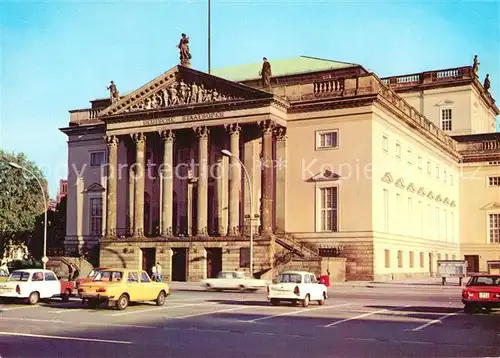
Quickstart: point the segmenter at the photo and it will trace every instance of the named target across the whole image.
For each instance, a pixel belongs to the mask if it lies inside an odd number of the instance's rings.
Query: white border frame
[[[490,224],[489,215],[494,214],[500,215],[500,211],[499,209],[495,209],[493,210],[487,210],[486,213],[486,243],[490,245],[498,245],[499,249],[500,247],[500,243],[491,242],[490,239],[490,228],[491,230]]]
[[[336,150],[340,149],[340,138],[339,129],[337,128],[331,128],[333,129],[320,130],[316,130],[315,133],[315,150],[317,151],[330,150]],[[337,145],[333,147],[322,147],[318,144],[320,144],[320,136],[324,134],[328,134],[331,133],[336,133],[336,139]]]
[[[325,181],[323,182],[316,182],[315,189],[315,232],[328,233],[328,232],[335,233],[341,231],[341,225],[340,221],[341,215],[341,208],[342,206],[340,202],[341,194],[341,189],[338,181]],[[320,189],[326,188],[336,187],[337,191],[337,231],[321,231],[321,206]]]

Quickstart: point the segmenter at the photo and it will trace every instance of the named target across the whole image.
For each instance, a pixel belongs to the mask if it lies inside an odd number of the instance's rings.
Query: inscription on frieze
[[[184,122],[188,122],[204,120],[208,120],[224,118],[225,116],[224,112],[210,112],[212,113],[189,114],[189,115],[166,117],[162,118],[148,119],[143,120],[143,126],[157,125],[161,125],[175,123]]]

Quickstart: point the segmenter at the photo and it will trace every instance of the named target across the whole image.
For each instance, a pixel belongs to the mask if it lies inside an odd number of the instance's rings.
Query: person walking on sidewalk
[[[151,278],[153,281],[157,281],[157,269],[156,265],[153,265],[151,271],[152,269],[152,273]]]
[[[158,261],[156,264],[157,277],[157,281],[160,282],[164,281],[163,280],[162,275],[162,267]]]

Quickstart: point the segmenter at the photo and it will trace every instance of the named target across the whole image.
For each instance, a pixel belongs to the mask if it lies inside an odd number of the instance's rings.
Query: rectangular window
[[[418,169],[422,170],[423,163],[423,159],[420,155],[418,158]]]
[[[415,252],[411,251],[409,253],[409,262],[410,268],[414,268],[414,253]]]
[[[387,232],[389,231],[389,193],[387,189],[384,189],[383,191],[384,217],[384,231]]]
[[[337,187],[327,187],[325,188],[320,188],[320,214],[321,220],[320,227],[320,231],[331,231],[336,232],[338,229],[338,198]]]
[[[250,266],[250,248],[246,247],[242,247],[241,249],[240,247],[239,260],[239,267],[242,268],[249,268]]]
[[[408,164],[412,165],[412,150],[413,149],[409,148],[407,150],[407,158]]]
[[[90,166],[100,166],[106,164],[105,151],[96,151],[90,153]]]
[[[442,109],[441,112],[441,129],[444,131],[451,131],[452,129],[452,109]]]
[[[491,213],[493,214],[489,214],[489,242],[492,243],[500,243],[500,213]]]
[[[420,252],[420,257],[419,259],[420,263],[420,267],[423,268],[424,268],[424,253],[422,252]]]
[[[444,181],[446,184],[447,180],[447,171],[445,170],[444,169],[443,174]]]
[[[427,170],[428,174],[431,174],[431,162],[429,161],[427,161]]]
[[[500,186],[500,176],[490,176],[492,177],[488,177],[488,186],[496,186],[494,187]]]
[[[414,231],[412,226],[413,222],[413,217],[412,219],[413,214],[413,210],[412,205],[413,207],[412,198],[410,197],[408,197],[408,208],[407,212],[408,222],[408,226],[407,230],[414,236]]]
[[[402,251],[398,251],[398,267],[401,268],[403,267],[403,253]]]
[[[444,225],[443,223],[444,231],[444,239],[447,243],[448,239],[448,214],[446,209],[443,210],[443,215]]]
[[[424,217],[422,201],[419,201],[418,203],[420,218],[420,237],[423,238],[424,221]]]
[[[441,240],[442,238],[441,228],[440,221],[440,211],[439,207],[436,207],[436,228],[437,240]]]
[[[316,149],[338,148],[338,132],[339,131],[335,130],[333,131],[325,131],[317,132]]]
[[[440,168],[437,164],[436,167],[436,178],[440,179],[438,178],[440,178]]]
[[[102,218],[103,207],[102,209],[103,202],[102,198],[90,198],[90,235],[95,236],[102,236],[102,227],[103,217]]]
[[[454,213],[452,212],[450,212],[450,234],[451,242],[455,242],[454,231],[455,230],[454,223]]]
[[[387,153],[388,151],[388,138],[385,134],[382,139],[382,145],[383,151]]]
[[[385,252],[385,268],[389,268],[391,267],[390,256],[390,250],[386,250],[388,249],[384,250]]]
[[[453,175],[450,175],[450,185],[453,186],[454,184]]]
[[[396,143],[396,156],[399,160],[401,157],[401,145],[400,143]]]

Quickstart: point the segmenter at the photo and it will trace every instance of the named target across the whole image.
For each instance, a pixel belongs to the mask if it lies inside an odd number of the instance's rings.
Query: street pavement
[[[158,307],[152,304],[136,304],[123,311],[102,308],[89,309],[76,300],[66,303],[56,300],[35,306],[16,304],[0,304],[0,358],[24,357],[222,357],[499,357],[500,353],[500,313],[469,315],[463,313],[460,298],[461,288],[457,286],[420,285],[344,284],[331,287],[326,305],[320,306],[313,302],[306,308],[288,306],[273,307],[267,302],[264,290],[253,293],[207,292],[199,289],[199,285],[174,283],[165,307]]]

